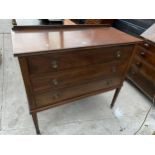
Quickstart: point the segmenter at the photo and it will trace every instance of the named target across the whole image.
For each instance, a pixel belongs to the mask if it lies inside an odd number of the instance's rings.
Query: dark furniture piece
[[[155,23],[155,19],[118,19],[113,23],[113,27],[114,27],[122,31],[135,36],[138,37],[147,29],[154,23]]]
[[[89,96],[105,92],[111,90],[116,89],[111,105],[112,108],[114,104],[121,88],[135,52],[135,45],[141,42],[141,40],[110,27],[105,27],[101,25],[77,25],[73,26],[32,26],[26,27],[24,26],[14,27],[12,31],[12,35],[13,51],[14,55],[18,57],[24,82],[27,94],[30,111],[32,115],[36,129],[37,134],[41,134],[38,125],[37,112],[41,111]]]
[[[153,32],[153,30],[147,34],[147,32],[145,35],[141,36],[140,35],[144,32],[154,23],[155,23],[155,19],[141,20],[143,19],[126,20],[128,19],[124,20],[123,19],[121,20],[117,20],[114,24],[114,26],[120,30],[133,35],[141,38],[142,40],[143,38],[144,43],[140,44],[136,49],[136,53],[133,60],[132,65],[129,71],[127,78],[140,90],[150,99],[153,100],[153,99],[155,95],[155,37],[151,36],[154,34],[155,34],[155,27]]]
[[[116,19],[86,19],[85,22],[85,24],[106,24],[112,26]]]
[[[117,19],[70,19],[77,24],[107,24],[112,26],[113,24],[116,20]]]
[[[47,19],[12,19],[12,25],[15,26],[44,26],[48,25],[46,26],[59,25],[75,25],[75,23],[68,19],[60,20],[55,20],[51,21]]]
[[[128,75],[128,79],[148,97],[149,97],[152,101],[155,95],[155,44],[149,41],[145,40],[145,42],[136,48],[136,54],[134,57],[131,68],[130,69]]]
[[[74,23],[79,24],[85,24],[85,19],[71,19]]]

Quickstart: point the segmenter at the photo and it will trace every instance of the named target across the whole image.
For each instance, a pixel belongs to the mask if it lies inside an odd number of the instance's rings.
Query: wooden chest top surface
[[[97,26],[83,26],[76,25],[72,26],[51,26],[29,27],[21,27],[13,29],[12,32],[13,54],[18,56],[32,54],[41,53],[47,51],[47,52],[51,52],[57,50],[62,50],[80,48],[91,47],[102,46],[106,46],[120,44],[130,44],[138,42],[142,41],[141,40],[137,38],[120,31],[116,29],[111,27]]]

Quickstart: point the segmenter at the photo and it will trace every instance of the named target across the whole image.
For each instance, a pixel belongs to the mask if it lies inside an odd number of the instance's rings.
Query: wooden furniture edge
[[[13,55],[18,57],[29,56],[36,55],[47,54],[59,52],[68,52],[74,50],[86,50],[92,48],[90,49],[95,49],[107,47],[114,47],[117,45],[115,44],[110,44],[108,45],[102,45],[94,46],[80,47],[74,48],[64,49],[50,50],[38,51],[31,53],[32,52],[26,53],[21,53],[23,54],[19,53],[13,54]],[[124,43],[116,44],[119,46],[134,45],[135,43],[136,42],[131,42],[129,43]],[[137,41],[136,43],[138,44],[142,42],[143,41]]]

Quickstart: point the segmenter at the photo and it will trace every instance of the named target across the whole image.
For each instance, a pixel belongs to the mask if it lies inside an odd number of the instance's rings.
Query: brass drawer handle
[[[147,56],[145,55],[147,54],[143,51],[139,53],[141,54],[140,55],[143,57]]]
[[[52,94],[52,98],[54,99],[58,99],[60,96],[60,94],[56,92]]]
[[[53,69],[57,69],[58,67],[58,62],[55,60],[53,60],[52,63],[52,67]]]
[[[142,63],[138,62],[136,62],[136,66],[140,68],[142,65]]]
[[[119,59],[121,58],[121,51],[117,51],[115,55],[116,58]]]
[[[151,46],[147,43],[144,43],[144,46],[148,48],[149,47]]]
[[[58,80],[57,79],[53,79],[52,81],[55,86],[59,85],[58,84]]]

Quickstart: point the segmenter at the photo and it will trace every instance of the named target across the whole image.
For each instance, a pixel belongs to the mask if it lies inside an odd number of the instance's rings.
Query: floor
[[[109,107],[110,103],[113,96],[114,91],[112,91],[77,101],[71,104],[67,104],[62,106],[38,113],[40,128],[42,134],[49,135],[60,135],[64,134],[71,135],[110,135],[132,135],[138,129],[142,122],[151,104],[152,103],[135,88],[127,82],[125,82],[117,101],[115,106],[112,111]],[[11,26],[11,20],[0,20],[0,47],[2,54],[2,63],[0,66],[0,135],[31,135],[35,134],[35,131],[31,116],[29,114],[26,96],[18,62],[17,58],[13,57],[12,52],[11,38],[10,34]],[[142,129],[138,134],[151,135],[155,130],[155,107],[153,107]]]

